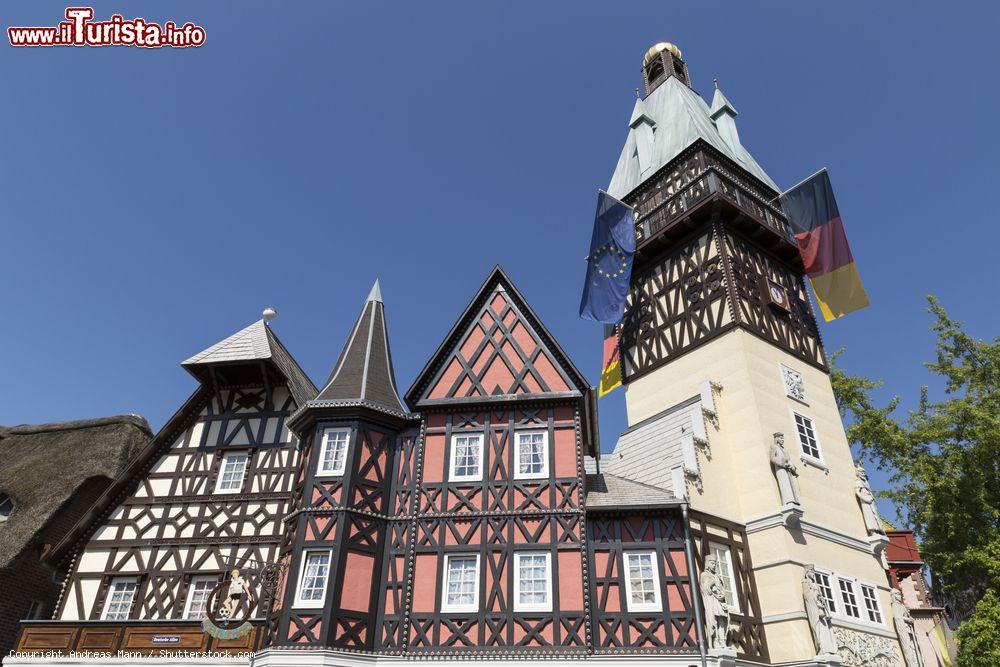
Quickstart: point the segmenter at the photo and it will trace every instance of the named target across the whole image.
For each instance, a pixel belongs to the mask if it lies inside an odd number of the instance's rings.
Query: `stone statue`
[[[856,482],[856,496],[860,504],[866,528],[869,535],[884,535],[885,533],[881,519],[878,515],[874,496],[871,490],[866,472],[863,467],[857,465],[856,470],[857,481]]]
[[[826,600],[821,591],[814,567],[810,565],[806,568],[802,585],[805,610],[817,651],[817,655],[836,655],[838,651],[838,643],[833,631],[830,612]]]
[[[706,623],[707,637],[708,644],[710,649],[728,649],[728,635],[730,619],[730,614],[725,597],[725,591],[722,581],[717,572],[718,566],[717,559],[713,556],[707,556],[705,563],[705,568],[699,579]]]
[[[800,505],[798,488],[795,479],[798,475],[797,471],[784,447],[784,437],[783,433],[778,432],[773,434],[774,440],[770,452],[770,458],[778,484],[782,505]]]
[[[917,648],[915,644],[915,633],[913,627],[913,619],[903,600],[901,592],[896,589],[891,590],[892,612],[898,639],[902,648],[905,667],[921,667],[917,654]]]

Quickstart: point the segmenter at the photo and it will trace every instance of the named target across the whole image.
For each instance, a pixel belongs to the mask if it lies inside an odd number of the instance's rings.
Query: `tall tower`
[[[835,403],[826,358],[806,289],[800,258],[777,200],[780,189],[740,142],[734,106],[718,88],[709,106],[691,87],[687,65],[676,45],[661,42],[646,52],[642,70],[646,95],[635,102],[624,146],[607,190],[636,208],[636,251],[631,290],[619,337],[629,426],[612,457],[602,457],[601,465],[615,474],[670,488],[677,497],[688,497],[693,512],[728,521],[745,534],[749,554],[736,569],[737,587],[755,579],[759,593],[759,612],[741,611],[764,628],[772,662],[815,661],[818,652],[803,596],[804,569],[813,564],[832,617],[837,649],[844,664],[897,664],[900,655],[891,618],[889,588],[880,558],[885,536],[872,527],[873,508],[859,501],[856,470]],[[778,471],[771,459],[779,432],[794,470]],[[675,441],[664,434],[677,429]]]

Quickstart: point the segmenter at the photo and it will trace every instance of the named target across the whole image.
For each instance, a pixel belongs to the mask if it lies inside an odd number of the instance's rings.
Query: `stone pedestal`
[[[800,504],[787,503],[782,506],[780,512],[783,524],[787,528],[791,528],[798,525],[800,518],[805,514]]]
[[[816,665],[824,667],[840,667],[842,664],[842,659],[840,655],[836,654],[819,654],[814,657]]]
[[[735,667],[736,663],[736,657],[737,653],[735,649],[729,648],[724,648],[720,649],[708,649],[707,654],[710,659],[714,658],[717,662],[713,663],[719,667]]]

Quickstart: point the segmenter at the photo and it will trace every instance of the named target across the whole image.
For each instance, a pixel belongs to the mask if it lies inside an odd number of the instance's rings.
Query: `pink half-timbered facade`
[[[59,545],[69,571],[55,623],[26,624],[20,646],[65,643],[77,649],[100,646],[153,650],[154,637],[202,649],[266,648],[259,660],[276,659],[288,651],[315,650],[379,656],[454,658],[496,655],[587,657],[636,653],[688,659],[699,654],[700,639],[691,544],[691,521],[684,502],[669,492],[599,471],[595,393],[501,268],[493,269],[401,401],[393,372],[385,307],[376,283],[324,385],[315,388],[262,320],[183,363],[201,384],[132,470],[98,506],[103,512],[75,530],[73,544]],[[206,639],[199,624],[234,569],[239,569],[250,590],[244,602],[253,631],[246,639]],[[749,642],[747,655],[762,656],[760,643]]]

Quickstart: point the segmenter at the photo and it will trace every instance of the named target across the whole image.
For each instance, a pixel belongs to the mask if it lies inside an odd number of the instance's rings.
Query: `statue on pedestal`
[[[774,440],[770,452],[770,458],[778,485],[781,500],[783,505],[800,505],[798,488],[795,479],[799,475],[784,447],[784,433],[777,432],[773,434]]]
[[[805,571],[802,587],[805,610],[817,651],[817,655],[836,655],[838,651],[838,643],[833,631],[830,612],[816,576],[816,572],[813,566],[808,566]]]
[[[725,591],[722,581],[717,572],[718,566],[717,559],[713,556],[708,556],[705,561],[705,568],[699,579],[703,604],[708,645],[710,649],[728,649],[728,637],[730,618],[730,614],[725,596]]]
[[[892,612],[898,639],[902,649],[905,667],[921,667],[917,654],[918,649],[915,645],[915,633],[913,627],[913,618],[903,600],[901,592],[896,589],[891,590]]]
[[[856,488],[856,496],[859,502],[862,512],[866,529],[869,535],[885,535],[885,531],[881,520],[878,515],[874,496],[871,490],[866,472],[863,467],[857,465],[856,470],[857,481],[855,486]]]

